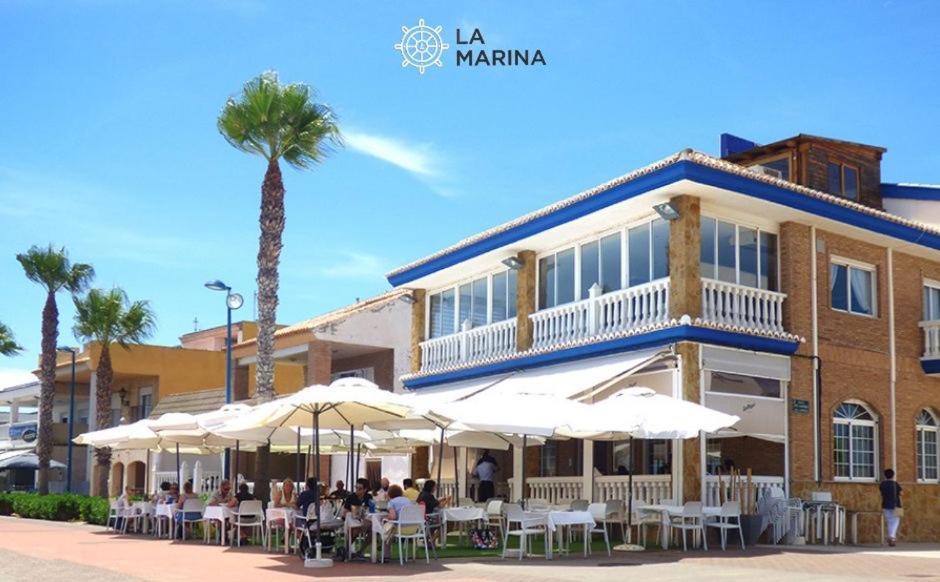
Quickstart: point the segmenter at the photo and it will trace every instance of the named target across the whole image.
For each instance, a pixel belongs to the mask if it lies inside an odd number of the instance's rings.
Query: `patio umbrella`
[[[320,460],[319,439],[321,429],[344,431],[363,428],[367,423],[405,417],[412,408],[401,401],[401,397],[361,378],[344,378],[333,382],[330,386],[318,385],[305,388],[296,393],[271,403],[270,407],[250,412],[231,424],[249,429],[252,424],[257,428],[300,427],[310,427],[314,450],[317,487],[314,501],[316,509],[317,539],[317,558],[313,561],[307,560],[309,566],[325,566],[331,564],[330,560],[320,558],[319,527],[320,522],[319,505]]]
[[[561,431],[569,436],[594,440],[630,440],[634,438],[651,439],[686,439],[698,436],[703,432],[709,433],[730,427],[740,420],[737,416],[725,414],[694,403],[659,394],[649,388],[635,387],[623,390],[590,406],[594,412],[587,422],[575,421]],[[633,455],[631,449],[628,482],[628,528],[632,527],[633,467]]]
[[[38,470],[39,466],[39,462],[37,454],[31,450],[24,450],[12,451],[0,453],[0,471],[11,469],[25,469]],[[63,463],[50,459],[49,464],[49,468],[61,469],[67,467]]]

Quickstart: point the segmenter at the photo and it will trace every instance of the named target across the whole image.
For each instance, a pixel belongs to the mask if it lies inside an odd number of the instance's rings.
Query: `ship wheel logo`
[[[426,25],[424,19],[419,19],[417,26],[413,27],[402,26],[401,30],[403,34],[401,41],[393,47],[400,51],[403,58],[402,67],[412,66],[417,68],[420,74],[424,74],[427,67],[434,66],[442,67],[441,58],[445,49],[451,48],[449,44],[443,42],[441,35],[442,25],[433,28]]]

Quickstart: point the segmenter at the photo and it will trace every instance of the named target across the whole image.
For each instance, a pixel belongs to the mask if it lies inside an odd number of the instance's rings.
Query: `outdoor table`
[[[293,522],[295,511],[289,507],[277,508],[270,507],[266,509],[266,519],[269,524],[274,520],[284,520],[284,531],[283,535],[284,547],[284,553],[289,554],[289,534],[288,532]]]
[[[206,541],[208,541],[209,521],[215,520],[220,522],[220,545],[225,545],[226,541],[226,522],[234,517],[233,509],[226,506],[218,505],[209,505],[204,508],[203,519],[205,522],[205,529]]]
[[[149,531],[150,518],[154,516],[154,506],[152,503],[144,501],[138,501],[133,503],[131,510],[134,514],[142,516],[142,520],[141,533],[147,534]]]
[[[169,525],[168,537],[173,538],[176,506],[174,503],[157,503],[154,507],[154,518],[158,520],[161,518],[167,518]],[[158,534],[162,529],[157,528]]]
[[[588,554],[588,544],[590,540],[590,530],[596,526],[596,522],[589,511],[560,511],[555,510],[547,512],[546,518],[546,530],[548,537],[547,552],[546,559],[553,559],[552,553],[553,539],[555,530],[561,527],[583,526],[584,530],[584,538],[585,542],[583,550],[585,558]],[[558,535],[558,548],[559,554],[567,551],[567,546],[563,547],[564,535]]]
[[[484,509],[479,507],[457,507],[453,508],[446,508],[441,510],[441,547],[446,549],[447,545],[448,522],[462,523],[471,522],[480,522],[485,521],[487,517]],[[458,545],[462,537],[462,531],[459,532]]]
[[[669,516],[678,516],[683,514],[684,506],[680,505],[649,505],[637,508],[638,511],[651,512],[656,512],[660,513],[662,519],[661,534],[661,544],[663,549],[668,549],[669,541],[669,534],[668,530],[669,522]],[[703,506],[702,511],[704,517],[715,517],[721,515],[721,507],[715,506]]]

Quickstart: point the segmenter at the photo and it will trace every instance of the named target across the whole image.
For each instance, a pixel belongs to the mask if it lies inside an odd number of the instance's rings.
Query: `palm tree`
[[[75,295],[87,288],[94,276],[94,269],[88,264],[78,263],[72,264],[64,247],[56,249],[52,244],[45,248],[34,246],[24,253],[17,254],[16,258],[21,264],[28,279],[42,286],[46,293],[46,299],[42,314],[40,373],[39,435],[36,449],[39,463],[38,490],[41,495],[48,494],[48,471],[52,449],[53,409],[59,316],[55,295],[63,289]]]
[[[12,356],[20,352],[23,348],[16,343],[12,330],[0,321],[0,355],[7,356]]]
[[[96,427],[103,428],[110,424],[113,371],[111,359],[111,344],[115,343],[125,349],[134,344],[139,344],[152,335],[156,327],[155,316],[147,301],[129,301],[125,292],[117,287],[110,290],[92,289],[83,297],[76,297],[74,301],[76,309],[74,335],[81,341],[99,343],[101,352],[96,370]],[[108,493],[107,483],[109,474],[111,453],[110,448],[100,448],[96,451],[97,467],[96,478],[98,495],[106,497]]]
[[[241,151],[261,156],[268,162],[261,190],[260,235],[257,259],[258,319],[256,381],[256,397],[263,402],[274,397],[274,338],[279,281],[278,270],[285,222],[284,189],[279,161],[283,159],[288,165],[300,169],[306,169],[322,161],[331,148],[342,143],[335,117],[330,108],[314,101],[316,95],[310,87],[302,84],[280,84],[276,72],[269,71],[247,82],[240,96],[227,101],[218,119],[218,129],[229,144]],[[258,448],[256,482],[261,485],[260,494],[265,496],[268,479],[268,447]]]

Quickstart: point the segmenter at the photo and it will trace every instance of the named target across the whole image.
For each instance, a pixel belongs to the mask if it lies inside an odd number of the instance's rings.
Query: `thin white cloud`
[[[336,254],[336,258],[333,263],[318,269],[320,275],[332,279],[360,279],[383,278],[389,267],[389,262],[384,258],[368,253],[353,251],[341,251]]]
[[[408,144],[403,141],[388,137],[354,131],[345,131],[343,134],[345,143],[354,150],[381,160],[413,173],[423,176],[434,176],[438,173],[435,168],[435,160],[433,152],[433,146],[429,144]]]
[[[0,389],[16,386],[36,381],[39,379],[30,372],[26,370],[14,369],[0,369]]]

